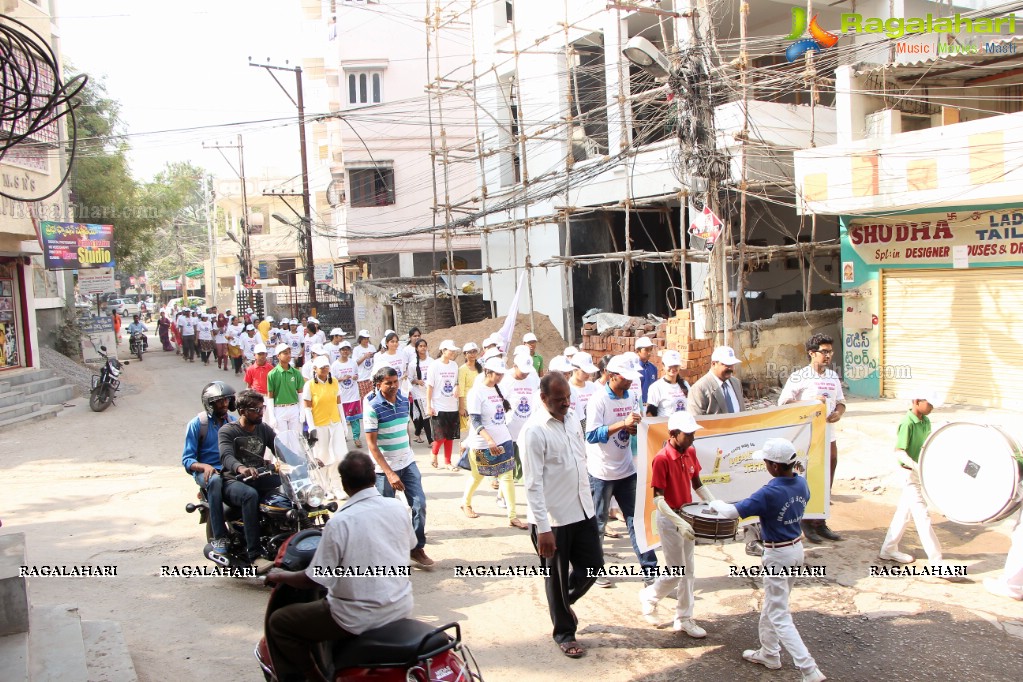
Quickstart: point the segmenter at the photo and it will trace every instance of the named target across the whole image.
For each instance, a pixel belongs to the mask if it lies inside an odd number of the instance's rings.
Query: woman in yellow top
[[[467,410],[467,397],[474,384],[477,375],[481,373],[482,368],[478,360],[479,348],[475,342],[469,342],[463,346],[463,351],[465,362],[458,370],[457,378],[459,402],[460,426],[461,431],[466,431],[469,426],[469,414]]]
[[[340,392],[340,383],[331,376],[329,358],[325,355],[319,355],[313,362],[313,379],[305,383],[302,391],[303,417],[308,428],[314,457],[321,466],[326,475],[325,483],[328,487],[328,491],[340,498],[343,493],[340,483],[337,465],[347,453],[346,431]]]

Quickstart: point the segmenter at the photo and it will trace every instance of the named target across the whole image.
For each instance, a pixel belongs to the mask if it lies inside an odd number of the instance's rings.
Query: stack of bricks
[[[679,310],[675,316],[666,320],[656,327],[651,324],[610,330],[602,336],[597,333],[595,325],[586,323],[582,329],[580,350],[590,353],[596,362],[601,357],[608,354],[615,355],[630,351],[635,351],[635,344],[638,338],[645,336],[653,340],[655,352],[650,361],[657,366],[659,374],[664,374],[660,354],[665,349],[677,350],[681,356],[683,377],[692,384],[707,372],[710,366],[710,358],[713,348],[713,340],[691,339],[691,324],[688,310]]]

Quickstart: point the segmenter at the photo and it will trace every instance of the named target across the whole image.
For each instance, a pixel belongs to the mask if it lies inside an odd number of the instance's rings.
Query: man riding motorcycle
[[[148,352],[148,341],[147,334],[148,330],[145,324],[140,321],[140,316],[137,314],[133,316],[133,322],[127,327],[127,331],[129,339],[135,334],[140,334],[142,339],[143,348],[143,352]]]
[[[227,550],[227,532],[223,514],[222,479],[220,475],[221,461],[218,439],[220,427],[235,421],[235,417],[229,413],[235,409],[235,390],[224,382],[215,381],[206,385],[201,392],[201,400],[204,410],[191,420],[186,427],[182,464],[195,481],[206,493],[209,506],[210,522],[213,538],[210,543],[215,553],[225,554]]]
[[[409,552],[418,542],[404,503],[382,496],[377,489],[373,460],[363,452],[353,450],[340,462],[339,469],[342,486],[350,498],[340,512],[332,517],[323,528],[322,537],[311,563],[305,571],[272,570],[267,577],[268,582],[285,584],[300,589],[327,588],[327,596],[317,601],[287,605],[273,612],[267,623],[267,643],[277,680],[284,682],[295,680],[325,680],[312,658],[312,649],[317,642],[346,639],[410,616],[413,608],[412,586],[409,577]],[[389,569],[386,576],[364,577],[385,568]]]
[[[225,426],[219,431],[218,440],[224,483],[223,495],[228,504],[240,508],[242,512],[248,560],[260,570],[270,566],[256,564],[261,552],[260,543],[259,503],[262,496],[281,486],[281,478],[276,474],[261,476],[258,470],[267,466],[263,453],[268,448],[274,453],[275,431],[262,421],[265,408],[263,395],[251,390],[242,390],[237,397],[237,409],[240,419]]]

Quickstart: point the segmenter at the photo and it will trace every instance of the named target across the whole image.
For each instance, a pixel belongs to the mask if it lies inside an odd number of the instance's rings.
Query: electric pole
[[[252,259],[248,221],[249,213],[247,198],[247,185],[244,167],[244,151],[242,134],[238,134],[236,145],[213,144],[209,145],[203,143],[203,149],[237,149],[239,156],[239,167],[236,171],[225,155],[220,151],[225,160],[239,178],[241,185],[242,209],[243,213],[242,222],[242,238],[240,243],[242,266],[242,289],[248,292],[248,306],[252,306],[253,302],[250,284],[252,280]]]
[[[307,282],[311,316],[315,315],[317,302],[316,293],[315,271],[312,241],[312,216],[309,181],[305,126],[302,75],[302,68],[298,66],[292,67],[253,63],[250,58],[249,65],[265,69],[277,83],[297,108],[299,129],[302,186],[303,214],[301,218],[302,231],[300,245],[304,239],[305,265],[305,275]],[[296,78],[296,96],[294,99],[274,73],[274,71],[293,71]]]

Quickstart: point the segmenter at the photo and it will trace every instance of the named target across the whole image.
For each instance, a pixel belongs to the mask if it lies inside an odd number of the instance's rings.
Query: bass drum
[[[1023,448],[1018,440],[997,426],[958,422],[944,425],[933,432],[923,446],[919,460],[919,470],[922,487],[928,502],[953,522],[966,525],[976,525],[996,522],[1014,513],[1023,502]]]

